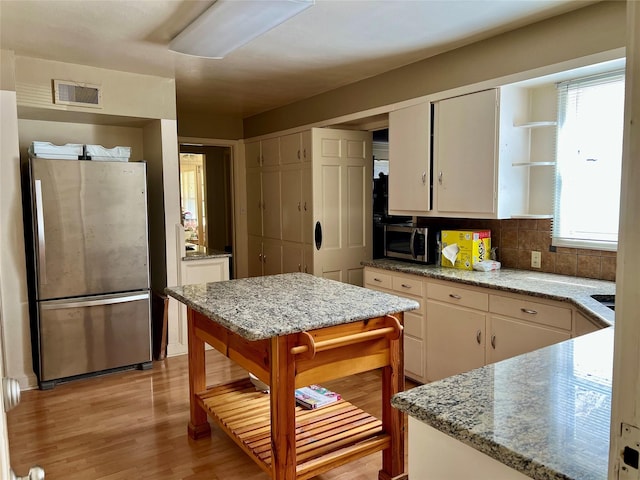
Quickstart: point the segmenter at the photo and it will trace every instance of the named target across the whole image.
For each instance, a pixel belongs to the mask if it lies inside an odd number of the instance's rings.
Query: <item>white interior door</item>
[[[8,436],[8,429],[6,412],[12,408],[19,402],[20,391],[16,380],[5,379],[4,356],[4,343],[1,287],[0,289],[0,478],[11,480],[32,479],[36,480],[44,478],[44,471],[39,467],[35,467],[31,469],[28,477],[16,477],[13,473],[10,467],[10,456]],[[13,384],[8,382],[14,382]]]
[[[372,138],[371,132],[314,128],[312,132],[313,166],[313,216],[314,242],[314,274],[319,276],[357,285],[363,285],[363,268],[360,262],[372,258],[372,185],[373,181]]]

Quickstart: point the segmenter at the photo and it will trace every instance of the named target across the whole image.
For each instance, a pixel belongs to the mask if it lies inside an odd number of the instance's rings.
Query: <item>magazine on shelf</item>
[[[310,386],[300,388],[295,390],[295,395],[297,404],[306,409],[316,409],[336,402],[342,398],[338,393],[336,393],[318,385],[308,385]]]

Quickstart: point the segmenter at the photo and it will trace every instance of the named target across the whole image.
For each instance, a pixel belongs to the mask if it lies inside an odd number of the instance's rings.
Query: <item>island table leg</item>
[[[295,364],[293,356],[290,352],[291,346],[290,335],[271,338],[270,350],[271,386],[270,395],[271,427],[272,467],[272,480],[292,480],[296,478],[296,436],[295,391]]]
[[[405,389],[404,368],[403,335],[395,340],[390,340],[389,350],[389,365],[382,369],[382,422],[384,430],[391,436],[391,446],[382,452],[383,459],[382,468],[379,472],[378,480],[404,480],[409,478],[404,469],[404,455],[405,451],[404,440],[405,427],[404,420],[405,414],[391,406],[391,397]],[[403,312],[395,314],[403,325]]]
[[[196,394],[206,390],[205,348],[204,341],[196,335],[195,320],[195,313],[189,306],[187,309],[188,331],[188,362],[189,384],[190,416],[190,420],[188,426],[188,434],[190,438],[197,439],[209,436],[211,431],[206,412],[199,404],[197,399]]]

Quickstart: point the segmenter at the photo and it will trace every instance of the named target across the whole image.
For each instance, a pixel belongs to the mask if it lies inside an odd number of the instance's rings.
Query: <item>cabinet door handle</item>
[[[423,185],[426,185],[426,171],[422,173],[422,181]]]
[[[298,160],[300,160],[301,156],[300,150],[298,148],[297,155]]]
[[[377,282],[381,283],[382,281],[381,279],[374,277],[374,281]]]
[[[454,294],[449,294],[449,297],[454,299],[459,300],[462,298],[460,295]]]
[[[304,273],[308,273],[308,267],[306,264],[304,267]]]
[[[298,264],[298,271],[301,272],[302,272],[302,268],[301,264]]]
[[[538,312],[535,310],[525,308],[521,308],[521,311],[524,313],[532,315],[536,315]]]
[[[297,208],[300,213],[301,209],[301,202],[298,202],[297,207]]]
[[[307,211],[307,203],[305,200],[304,205],[303,207],[305,212]]]
[[[402,287],[407,289],[411,289],[412,288],[411,285],[403,284],[401,284]]]
[[[441,170],[438,175],[438,181],[440,185],[442,185],[443,179],[443,173]]]
[[[496,336],[494,335],[492,335],[491,340],[491,345],[494,350],[495,350],[496,346]]]
[[[476,340],[479,345],[481,344],[481,338],[482,334],[481,330],[478,330],[476,334]]]
[[[267,259],[266,255],[263,255],[262,258],[263,263],[266,263],[266,257]]]
[[[263,255],[260,253],[258,256],[260,262],[262,262]]]

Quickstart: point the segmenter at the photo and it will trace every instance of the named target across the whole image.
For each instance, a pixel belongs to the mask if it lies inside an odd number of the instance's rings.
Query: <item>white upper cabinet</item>
[[[435,110],[434,137],[434,155],[436,163],[435,187],[437,191],[437,212],[448,214],[474,214],[492,216],[496,213],[496,185],[498,110],[498,91],[493,89],[485,91],[443,100],[436,103]]]
[[[430,145],[429,141],[430,131],[430,105],[426,102],[389,112],[389,213],[403,215],[420,215],[431,209],[431,198]]]
[[[552,91],[510,85],[438,100],[428,100],[420,104],[389,112],[389,210],[390,214],[472,218],[500,218],[549,216],[553,197],[553,170],[555,151],[554,104]]]

